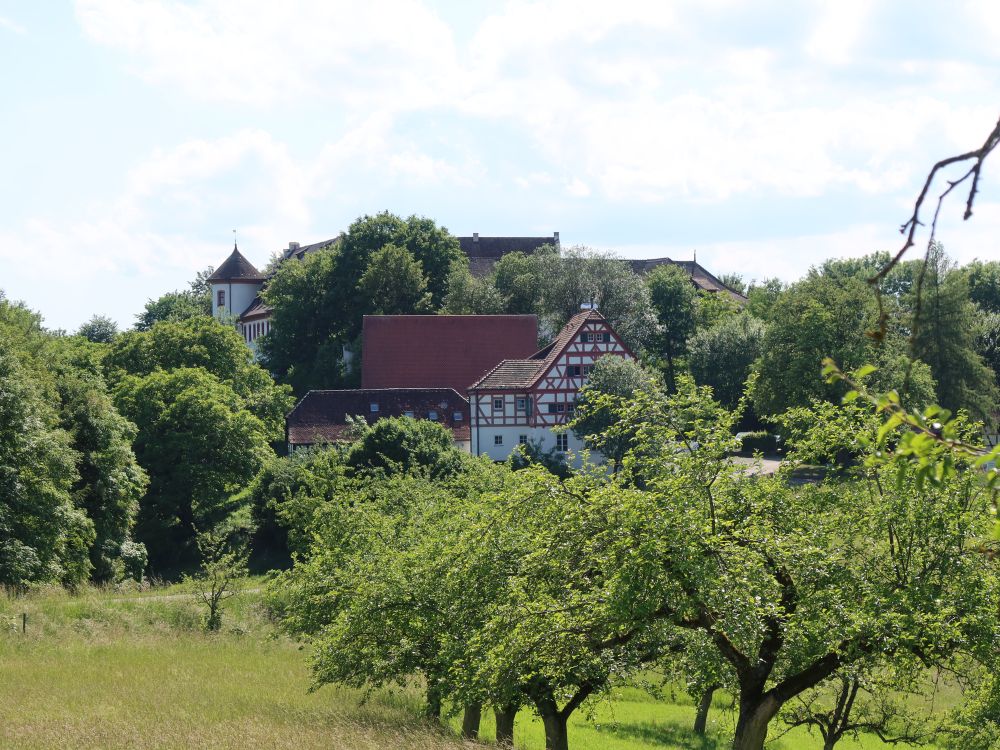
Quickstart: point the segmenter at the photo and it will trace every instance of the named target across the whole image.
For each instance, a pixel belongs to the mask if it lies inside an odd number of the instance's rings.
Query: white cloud
[[[823,4],[822,10],[815,21],[813,30],[806,41],[806,51],[820,62],[842,65],[851,61],[856,48],[868,24],[874,2],[870,0],[839,0],[836,2]]]
[[[361,4],[350,0],[207,0],[193,5],[172,0],[76,0],[76,15],[86,35],[95,42],[130,53],[138,74],[151,82],[171,84],[200,99],[265,106],[315,96],[338,97],[359,107],[370,101],[370,93],[391,94],[402,109],[436,96],[447,82],[442,79],[452,69],[454,53],[449,28],[417,0],[369,0]]]
[[[0,16],[0,27],[7,30],[20,35],[27,35],[27,29],[22,25],[6,17]]]

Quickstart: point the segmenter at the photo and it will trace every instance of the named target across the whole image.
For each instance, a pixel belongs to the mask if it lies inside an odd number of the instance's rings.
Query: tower
[[[234,248],[230,255],[208,279],[211,286],[213,315],[220,319],[238,318],[254,301],[266,278],[240,253],[234,241]]]

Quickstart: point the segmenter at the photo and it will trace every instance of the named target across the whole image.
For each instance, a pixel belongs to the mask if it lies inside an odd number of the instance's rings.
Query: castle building
[[[217,318],[234,321],[249,347],[256,353],[258,339],[269,331],[271,326],[271,310],[259,295],[269,278],[256,269],[239,251],[235,244],[232,253],[209,278],[212,288],[213,309]],[[550,236],[520,237],[486,237],[475,233],[471,236],[458,238],[460,248],[469,260],[470,272],[477,277],[487,276],[502,257],[513,252],[532,254],[544,247],[554,247],[557,251],[561,248],[559,232],[555,232]],[[694,286],[704,292],[726,294],[741,302],[746,298],[730,288],[695,261],[677,261],[663,257],[627,261],[634,272],[644,275],[659,265],[670,264],[677,265],[686,271]],[[340,236],[305,246],[293,241],[281,252],[279,263],[303,259],[308,254],[335,246]]]

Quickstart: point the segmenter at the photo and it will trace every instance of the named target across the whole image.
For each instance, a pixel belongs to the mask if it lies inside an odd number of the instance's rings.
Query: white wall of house
[[[543,452],[560,448],[557,444],[558,437],[550,428],[544,427],[512,426],[482,426],[473,431],[472,450],[473,455],[484,455],[496,461],[505,461],[523,439],[539,444]],[[584,448],[584,444],[570,431],[564,432],[566,442],[565,447],[569,452],[578,453]]]
[[[223,318],[230,316],[238,316],[249,307],[257,295],[262,285],[258,283],[218,282],[212,284],[212,308],[216,317]],[[218,305],[220,292],[224,292],[224,302],[222,306]]]

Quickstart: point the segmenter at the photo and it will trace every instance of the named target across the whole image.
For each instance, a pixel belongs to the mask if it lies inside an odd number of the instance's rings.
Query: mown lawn
[[[0,595],[0,746],[30,750],[57,748],[240,748],[334,748],[338,750],[417,748],[440,750],[474,746],[419,718],[420,691],[415,688],[369,694],[326,686],[311,694],[306,651],[274,633],[254,593],[232,600],[221,634],[209,635],[200,632],[198,606],[175,587],[162,598],[148,592],[141,595],[89,591],[75,597],[56,591],[12,599]],[[718,697],[710,722],[710,737],[699,739],[689,732],[695,710],[682,693],[658,699],[641,690],[621,687],[612,698],[581,709],[570,723],[570,746],[576,750],[646,750],[672,748],[707,750],[727,747],[732,721],[728,696]],[[542,725],[527,710],[517,717],[516,747],[543,750]],[[769,745],[774,750],[820,747],[819,739],[798,730]],[[882,747],[876,738],[865,738],[861,744],[845,740],[838,746],[845,749]],[[484,713],[483,740],[492,740],[492,714]],[[22,611],[28,614],[27,633],[20,633]]]

